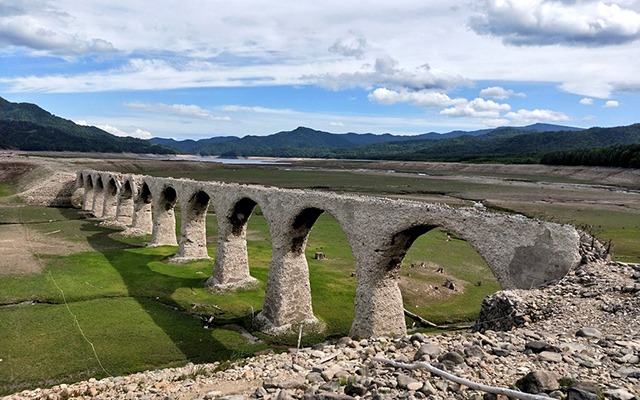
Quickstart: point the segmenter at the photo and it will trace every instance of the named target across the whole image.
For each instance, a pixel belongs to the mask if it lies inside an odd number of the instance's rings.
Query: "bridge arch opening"
[[[229,215],[229,220],[232,225],[232,233],[237,236],[241,235],[246,234],[246,230],[248,221],[253,212],[253,211],[257,204],[258,203],[248,197],[244,197],[237,202],[235,204],[230,216]]]
[[[85,174],[87,175],[83,175],[82,183],[84,188],[84,194],[83,199],[82,210],[87,212],[92,211],[93,203],[95,192],[92,178],[90,174]]]
[[[388,254],[387,269],[397,271],[397,281],[402,297],[403,306],[406,311],[405,315],[414,314],[436,324],[446,324],[469,321],[476,317],[484,297],[500,290],[500,285],[485,261],[475,249],[462,237],[452,231],[436,225],[420,225],[410,227],[395,234],[391,240],[391,250]],[[409,327],[422,326],[420,319],[407,317],[406,322]]]

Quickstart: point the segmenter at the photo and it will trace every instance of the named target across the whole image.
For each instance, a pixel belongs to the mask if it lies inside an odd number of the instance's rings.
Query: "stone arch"
[[[218,240],[215,261],[212,275],[207,281],[206,285],[216,290],[223,290],[253,287],[259,282],[250,275],[246,236],[247,226],[248,221],[258,203],[250,197],[243,196],[232,204],[226,215],[218,215]]]
[[[178,199],[178,195],[175,188],[167,184],[162,189],[159,196],[153,198],[152,206],[153,222],[152,238],[149,244],[150,247],[166,245],[177,245],[176,225],[175,212],[174,208]]]
[[[133,180],[127,177],[122,185],[122,186],[117,198],[116,221],[125,226],[132,224],[132,219],[134,211],[134,202],[135,190]]]
[[[151,234],[153,230],[152,205],[153,196],[147,182],[143,182],[139,190],[137,190],[134,200],[131,227],[132,231],[136,232],[140,232],[144,234]],[[132,189],[136,187],[136,185],[132,185]]]
[[[207,251],[206,226],[206,220],[207,212],[211,198],[204,190],[196,190],[190,197],[181,208],[181,214],[182,218],[181,225],[181,235],[179,243],[178,254],[173,258],[179,260],[202,259],[209,258]]]
[[[310,205],[301,208],[288,222],[281,233],[273,236],[273,255],[268,277],[263,310],[258,316],[258,322],[267,330],[277,333],[288,329],[294,324],[319,324],[313,312],[308,264],[305,253],[306,244],[311,230],[320,216],[324,213],[332,215],[343,230],[348,235],[341,222],[332,212],[314,205]]]
[[[83,176],[83,182],[84,192],[82,208],[83,211],[88,211],[88,212],[92,211],[95,191],[93,180],[91,174],[88,173]]]
[[[105,193],[103,181],[102,177],[99,173],[95,178],[94,193],[92,208],[92,213],[94,217],[99,218],[103,216],[103,209],[104,205]]]
[[[118,202],[119,184],[116,177],[110,174],[104,188],[104,198],[102,218],[114,218],[116,215]]]

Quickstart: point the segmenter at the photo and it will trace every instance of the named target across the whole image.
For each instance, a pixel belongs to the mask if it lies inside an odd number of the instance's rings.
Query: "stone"
[[[582,328],[576,332],[576,336],[578,337],[595,338],[599,338],[603,336],[603,335],[599,330],[595,328],[585,327],[586,328]]]
[[[363,385],[351,383],[345,386],[344,391],[345,394],[351,396],[363,396],[367,391],[367,390]]]
[[[401,375],[398,375],[397,380],[398,387],[409,390],[415,391],[420,389],[423,387],[423,383],[413,378],[403,374],[399,374]]]
[[[516,381],[515,385],[523,392],[534,394],[551,392],[560,388],[559,377],[557,374],[550,372],[537,370],[539,371],[533,371],[529,373],[522,378]]]
[[[525,349],[529,349],[530,350],[534,353],[540,353],[543,351],[550,350],[550,346],[547,342],[543,341],[535,340],[537,341],[530,341],[525,344]]]
[[[562,362],[563,360],[562,355],[558,353],[546,351],[544,351],[538,354],[538,360],[543,361],[558,363]]]
[[[421,360],[425,355],[432,359],[436,358],[443,352],[442,348],[438,345],[433,343],[425,343],[420,346],[414,357],[414,360]]]
[[[566,400],[601,400],[600,396],[595,393],[583,389],[575,388],[568,388]]]
[[[464,357],[458,353],[454,351],[450,351],[438,357],[438,360],[442,362],[447,361],[449,361],[455,364],[460,364],[464,363]]]
[[[613,389],[605,390],[603,395],[607,398],[617,400],[630,400],[635,398],[635,396],[626,390],[621,388],[617,388],[619,389]]]

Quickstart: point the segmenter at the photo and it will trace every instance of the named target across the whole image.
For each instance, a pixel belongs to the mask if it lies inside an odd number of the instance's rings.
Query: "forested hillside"
[[[174,149],[151,144],[144,140],[128,137],[118,137],[95,127],[78,125],[71,121],[56,116],[42,109],[36,105],[27,103],[12,103],[0,97],[0,149],[36,151],[69,151],[92,152],[122,152],[167,154],[176,153]]]

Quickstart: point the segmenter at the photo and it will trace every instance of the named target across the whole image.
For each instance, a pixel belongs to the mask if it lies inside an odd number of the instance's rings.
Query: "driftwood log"
[[[374,357],[373,360],[379,362],[390,365],[397,368],[412,370],[421,369],[425,369],[432,374],[459,384],[466,386],[470,389],[500,395],[504,395],[510,398],[525,400],[549,400],[548,396],[539,395],[526,393],[510,389],[491,386],[477,383],[436,368],[429,364],[424,362],[418,362],[411,364],[402,363],[391,360],[378,357]]]

